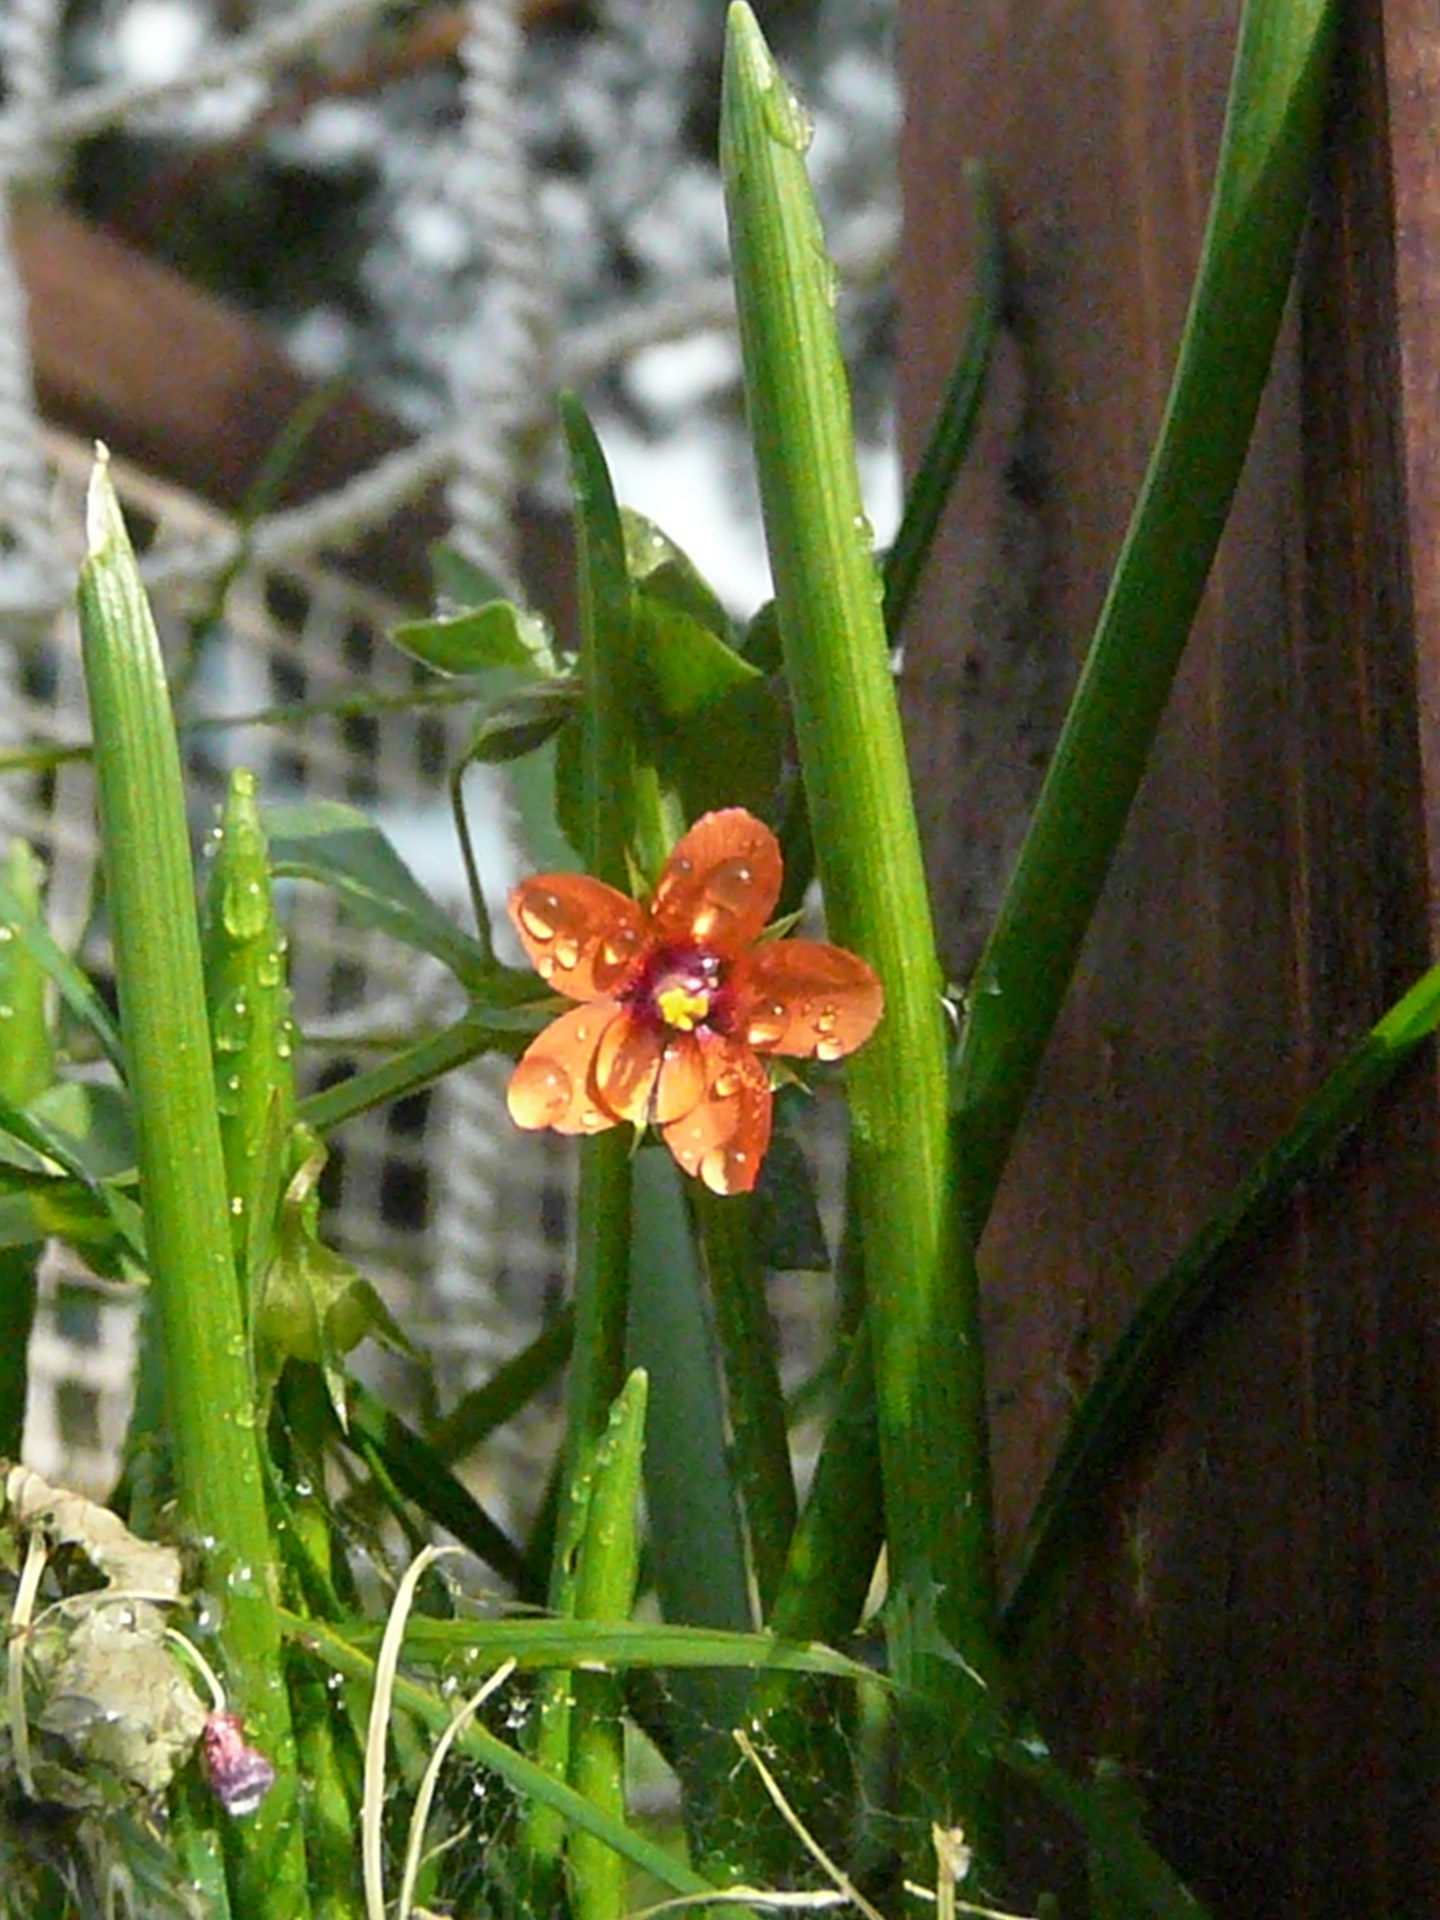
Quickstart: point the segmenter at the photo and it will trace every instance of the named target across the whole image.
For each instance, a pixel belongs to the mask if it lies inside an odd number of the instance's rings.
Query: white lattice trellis
[[[239,559],[245,564],[225,596],[224,627],[197,659],[187,712],[229,715],[303,701],[320,704],[363,683],[370,693],[407,689],[411,668],[381,637],[397,610],[314,559],[379,526],[437,481],[445,485],[456,545],[501,580],[512,579],[510,505],[538,450],[552,382],[586,388],[605,369],[653,344],[733,321],[729,284],[704,278],[637,311],[556,338],[521,126],[516,0],[468,0],[459,116],[435,169],[453,212],[471,223],[476,275],[470,336],[452,354],[447,424],[319,501],[263,517],[242,535],[220,515],[116,461],[126,506],[153,529],[143,564],[166,638],[180,660],[190,643],[189,617]],[[377,18],[386,0],[309,0],[232,37],[162,85],[57,88],[59,0],[6,0],[0,25],[0,633],[0,749],[36,739],[83,742],[85,727],[77,654],[64,612],[74,579],[77,481],[89,451],[48,439],[36,417],[23,290],[7,240],[13,196],[44,189],[81,138],[226,90],[230,135],[239,109],[259,115],[276,70]],[[389,1290],[407,1325],[434,1350],[444,1397],[480,1377],[540,1320],[559,1288],[569,1221],[567,1158],[551,1141],[519,1138],[503,1119],[503,1066],[485,1062],[414,1099],[342,1130],[328,1184],[338,1239]],[[436,819],[459,716],[440,709],[383,719],[320,713],[300,727],[232,727],[187,737],[198,830],[236,760],[255,767],[268,800],[313,794],[352,800],[402,832]],[[302,889],[290,906],[297,1015],[333,1073],[364,1059],[367,1032],[441,1018],[450,987],[377,935],[356,933],[318,890]],[[124,1303],[105,1299],[100,1372],[63,1330],[75,1296],[52,1287],[37,1339],[31,1438],[40,1471],[94,1486],[113,1448],[125,1367]],[[50,868],[49,909],[58,936],[73,943],[89,930],[94,898],[94,832],[88,769],[75,759],[38,778],[0,779],[0,832],[23,833],[43,850]],[[845,278],[875,279],[894,252],[895,219],[870,213],[835,248]],[[84,1407],[89,1451],[67,1450],[63,1414]]]

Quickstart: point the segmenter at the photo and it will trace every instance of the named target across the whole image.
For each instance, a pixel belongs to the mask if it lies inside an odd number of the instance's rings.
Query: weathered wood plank
[[[1435,44],[1413,1],[1352,11],[1298,320],[1284,339],[1244,486],[1152,764],[983,1250],[994,1336],[997,1461],[1003,1536],[1020,1526],[1072,1400],[1138,1296],[1339,1051],[1428,960],[1432,915],[1436,585]],[[1161,1839],[1220,1913],[1344,1916],[1435,1910],[1437,1837],[1436,1553],[1436,1101],[1423,1071],[1249,1265],[1227,1309],[1204,1326],[1116,1486],[1049,1652],[1048,1713],[1079,1755],[1109,1754],[1132,1765]],[[1037,568],[1013,618],[1051,658],[1072,665],[1090,629],[1155,429],[1196,259],[1238,8],[1203,0],[1157,9],[1129,0],[954,7],[909,0],[901,22],[908,95],[901,405],[913,450],[962,318],[970,234],[954,183],[970,154],[993,166],[1011,248],[1015,310],[1007,405],[1026,416],[1021,475]],[[952,697],[967,648],[985,676],[1016,642],[980,628],[1011,550],[992,532],[1016,506],[995,430],[965,482],[907,655],[919,765],[957,768]],[[962,762],[932,832],[940,884],[961,886],[970,843],[1000,834]],[[1397,315],[1389,195],[1392,173],[1402,212]]]
[[[13,238],[29,302],[37,398],[50,421],[82,436],[103,438],[127,458],[221,508],[236,508],[246,499],[285,427],[316,389],[254,322],[197,291],[180,277],[59,208],[31,202],[16,209]],[[294,504],[316,497],[408,443],[406,431],[351,392],[338,392],[287,472],[276,504]],[[434,493],[404,514],[382,535],[364,539],[344,557],[346,566],[398,598],[425,602],[430,591],[425,546],[443,530],[441,503]]]

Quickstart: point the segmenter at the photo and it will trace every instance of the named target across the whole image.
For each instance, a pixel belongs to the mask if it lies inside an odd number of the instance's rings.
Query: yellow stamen
[[[681,984],[660,989],[655,996],[655,1003],[665,1024],[682,1031],[692,1032],[705,1018],[709,1011],[710,995],[703,991],[694,991]]]

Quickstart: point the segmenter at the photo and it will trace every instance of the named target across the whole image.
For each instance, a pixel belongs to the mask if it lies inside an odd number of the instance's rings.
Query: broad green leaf
[[[481,985],[489,972],[479,944],[457,927],[421,886],[378,827],[361,811],[333,801],[314,801],[266,809],[262,815],[275,875],[307,879],[336,891],[358,923],[381,930],[402,943],[432,955],[446,965],[466,985]]]
[[[779,779],[782,718],[779,704],[764,675],[683,609],[653,597],[647,589],[636,594],[635,626],[639,660],[637,731],[643,753],[654,762],[663,784],[679,793],[686,818],[729,805],[742,805],[761,816],[770,813]]]
[[[631,508],[621,506],[627,565],[633,582],[651,598],[684,613],[727,645],[734,645],[734,625],[719,598],[684,551],[652,521]]]
[[[472,609],[506,598],[506,587],[497,577],[461,553],[449,542],[437,541],[430,546],[429,557],[437,600],[444,608]]]
[[[401,649],[439,673],[454,676],[468,676],[499,668],[556,671],[550,628],[544,618],[501,599],[468,611],[401,623],[391,630],[391,638]]]
[[[569,675],[523,683],[484,707],[474,719],[464,755],[466,761],[496,764],[513,761],[538,750],[577,714],[583,697],[579,682]]]

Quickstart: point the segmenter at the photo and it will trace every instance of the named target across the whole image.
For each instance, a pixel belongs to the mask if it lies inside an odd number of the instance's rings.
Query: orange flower
[[[884,1005],[880,982],[862,959],[829,944],[802,940],[757,943],[779,896],[783,869],[778,841],[765,825],[738,807],[702,816],[673,849],[647,908],[588,875],[554,874],[527,878],[510,894],[509,912],[532,964],[550,987],[581,1004],[559,1017],[532,1042],[515,1069],[507,1094],[510,1115],[520,1127],[590,1135],[622,1121],[656,1125],[679,1165],[721,1195],[753,1189],[770,1138],[772,1097],[764,1054],[836,1060],[861,1045],[873,1031]]]

